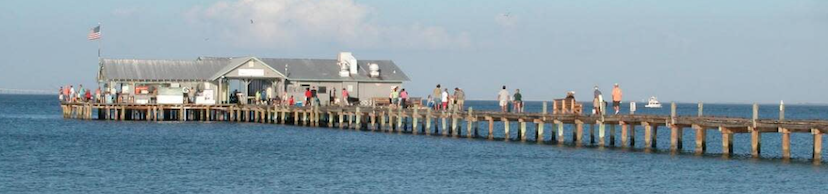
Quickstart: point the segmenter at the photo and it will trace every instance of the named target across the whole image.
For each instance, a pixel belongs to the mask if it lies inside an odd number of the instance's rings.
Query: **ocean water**
[[[763,159],[749,159],[749,135],[735,134],[734,150],[737,155],[727,159],[722,157],[719,135],[713,131],[708,132],[708,154],[700,157],[687,153],[671,154],[667,151],[643,152],[638,144],[636,149],[580,147],[474,139],[261,124],[189,122],[145,122],[83,121],[62,119],[53,96],[0,95],[0,193],[507,193],[710,193],[825,193],[828,186],[828,164],[815,165],[810,161],[812,138],[807,134],[792,134],[793,161],[780,161],[779,135],[767,134],[763,136]],[[751,105],[726,104],[705,104],[705,115],[750,117]],[[828,107],[788,105],[786,112],[789,119],[828,119]],[[475,101],[467,103],[477,110],[497,110],[495,102]],[[774,118],[778,116],[776,105],[763,105],[760,109],[762,118]],[[679,115],[696,115],[696,104],[679,104]],[[669,130],[659,130],[659,149],[669,148]],[[685,149],[689,153],[693,148],[693,130],[685,130]],[[669,109],[639,109],[638,114],[669,114]],[[539,102],[528,102],[527,111],[540,111]],[[643,144],[643,132],[637,132],[637,140]]]

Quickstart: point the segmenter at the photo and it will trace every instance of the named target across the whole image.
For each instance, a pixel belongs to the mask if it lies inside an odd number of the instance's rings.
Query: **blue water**
[[[749,136],[737,134],[734,141],[736,156],[725,159],[716,154],[721,151],[719,136],[711,130],[708,136],[710,154],[702,156],[661,152],[647,153],[639,150],[586,148],[527,143],[376,132],[362,132],[334,129],[257,124],[178,122],[130,122],[66,120],[61,118],[59,108],[51,96],[24,96],[0,95],[0,192],[5,193],[353,193],[550,193],[566,192],[587,193],[638,193],[645,192],[696,193],[718,192],[783,193],[824,193],[828,187],[828,168],[825,164],[815,165],[809,162],[811,135],[792,134],[793,162],[779,161],[779,136],[768,134],[763,135],[763,159],[756,160],[743,156],[749,153]],[[828,119],[828,106],[787,106],[788,119]],[[751,105],[705,104],[705,114],[746,117],[751,115]],[[679,104],[679,113],[685,115],[696,115],[696,104]],[[778,114],[774,105],[761,106],[763,118],[776,118]],[[497,110],[494,102],[468,102],[478,110]],[[668,148],[669,130],[659,130],[659,148]],[[685,150],[691,151],[693,132],[685,131]],[[668,114],[669,110],[640,110],[637,114],[652,113]],[[526,111],[539,111],[539,103],[529,102]]]

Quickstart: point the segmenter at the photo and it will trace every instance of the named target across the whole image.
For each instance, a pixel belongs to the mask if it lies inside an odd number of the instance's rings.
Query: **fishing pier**
[[[643,146],[645,150],[657,150],[658,130],[665,127],[670,130],[670,153],[682,152],[685,130],[695,130],[694,154],[702,155],[706,153],[709,133],[715,133],[721,136],[722,154],[726,157],[733,155],[733,142],[735,133],[750,133],[751,157],[759,158],[763,149],[761,139],[762,133],[779,133],[781,138],[781,156],[782,159],[791,159],[791,133],[805,133],[813,135],[813,151],[812,160],[819,164],[821,159],[823,133],[828,132],[828,120],[789,120],[784,118],[784,105],[780,105],[780,115],[778,119],[758,119],[758,105],[753,105],[753,118],[738,118],[703,115],[703,104],[699,104],[698,116],[677,116],[675,102],[671,107],[671,115],[583,115],[558,101],[550,103],[544,102],[542,112],[532,113],[512,113],[466,110],[435,111],[429,108],[413,107],[404,109],[387,106],[342,106],[294,107],[275,105],[238,105],[234,104],[212,105],[185,104],[181,105],[144,104],[62,103],[63,117],[68,119],[134,121],[192,121],[215,122],[241,122],[335,128],[366,131],[395,132],[416,135],[432,135],[510,141],[533,141],[538,143],[582,146],[586,144],[594,146],[632,148],[638,143],[635,133],[644,132]],[[495,128],[495,122],[500,122],[503,128]],[[565,133],[571,133],[571,140],[565,139]],[[616,130],[620,130],[620,137],[616,137]],[[553,133],[546,139],[545,133]]]

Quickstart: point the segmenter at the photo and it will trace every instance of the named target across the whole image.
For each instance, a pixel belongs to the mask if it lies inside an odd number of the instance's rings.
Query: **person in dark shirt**
[[[522,96],[519,89],[516,89],[515,93],[513,97],[513,101],[514,107],[516,113],[522,113],[523,111],[523,105]]]

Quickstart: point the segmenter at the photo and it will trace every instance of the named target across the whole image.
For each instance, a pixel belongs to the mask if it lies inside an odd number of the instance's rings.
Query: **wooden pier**
[[[671,104],[672,115],[594,115],[588,116],[572,113],[548,113],[544,101],[542,113],[510,113],[475,111],[471,108],[466,111],[436,111],[426,108],[397,109],[388,107],[341,107],[337,106],[317,107],[296,107],[253,105],[149,105],[127,104],[71,103],[61,104],[64,118],[130,121],[200,121],[249,122],[348,129],[473,138],[483,138],[510,141],[534,141],[540,143],[565,144],[565,125],[571,125],[572,138],[569,143],[580,147],[586,144],[602,147],[634,147],[637,142],[635,136],[636,130],[644,130],[644,150],[657,150],[657,131],[661,126],[670,130],[670,152],[675,153],[683,151],[684,129],[695,130],[694,154],[702,155],[707,151],[707,134],[712,131],[721,134],[722,153],[726,158],[733,154],[733,141],[735,133],[750,133],[751,142],[751,156],[757,158],[761,156],[762,147],[761,138],[763,133],[781,133],[781,159],[791,159],[791,133],[807,133],[813,135],[813,151],[812,160],[817,163],[821,162],[822,138],[823,134],[828,131],[828,120],[788,120],[784,118],[784,106],[780,107],[780,119],[758,119],[758,105],[753,104],[753,118],[734,118],[703,115],[702,103],[699,107],[699,113],[695,116],[676,116],[676,104]],[[495,122],[503,122],[503,129],[495,129]],[[502,130],[504,135],[495,138],[495,130]],[[585,139],[584,127],[588,127],[588,139]],[[550,139],[543,138],[547,132],[552,134]],[[516,121],[518,129],[510,129]],[[614,136],[620,127],[620,137]],[[480,130],[481,124],[489,127]],[[549,132],[545,127],[550,125]]]

